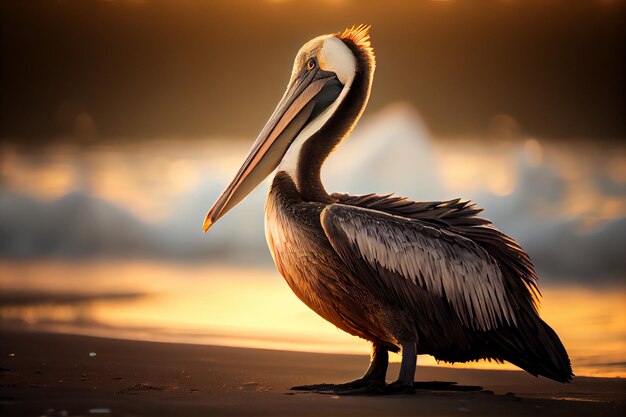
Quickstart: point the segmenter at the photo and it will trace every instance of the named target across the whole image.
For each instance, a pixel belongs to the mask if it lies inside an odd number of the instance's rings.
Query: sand
[[[359,377],[369,363],[366,356],[318,354],[195,345],[132,341],[23,331],[0,330],[0,416],[146,415],[203,416],[235,416],[256,415],[279,416],[501,416],[609,416],[626,415],[626,381],[616,378],[577,377],[573,384],[564,385],[516,371],[466,370],[441,367],[418,367],[416,381],[453,381],[463,386],[481,385],[485,390],[472,392],[420,390],[415,394],[378,397],[349,397],[289,391],[289,386],[323,382],[344,382]],[[398,364],[391,364],[388,375],[393,378],[398,370]]]

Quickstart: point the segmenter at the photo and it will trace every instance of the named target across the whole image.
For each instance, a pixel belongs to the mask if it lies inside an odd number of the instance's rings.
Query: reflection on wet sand
[[[22,263],[0,262],[0,287],[12,291],[11,296],[3,296],[0,301],[0,325],[132,339],[179,342],[318,352],[353,353],[368,353],[370,347],[360,339],[347,335],[317,316],[294,296],[278,274],[270,269],[249,269],[210,265],[186,265],[152,262],[90,262],[74,263],[52,262]],[[572,358],[574,370],[577,375],[602,376],[626,376],[626,291],[622,288],[605,288],[593,289],[563,285],[543,288],[542,316],[560,335]],[[477,368],[515,369],[511,366],[481,362],[454,366]],[[419,362],[423,364],[434,364],[432,357],[422,357]],[[34,297],[33,288],[38,290]]]

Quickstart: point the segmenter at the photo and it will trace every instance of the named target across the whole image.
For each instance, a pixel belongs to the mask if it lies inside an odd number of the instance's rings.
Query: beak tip
[[[211,216],[207,216],[203,224],[203,233],[206,234],[209,229],[212,225],[213,223],[210,217]]]

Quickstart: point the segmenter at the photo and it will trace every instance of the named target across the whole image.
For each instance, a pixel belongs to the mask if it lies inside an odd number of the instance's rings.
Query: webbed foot
[[[345,384],[321,384],[297,386],[290,389],[295,390],[313,392],[321,394],[329,394],[343,396],[376,396],[402,394],[415,394],[415,389],[412,385],[408,385],[398,381],[390,384],[386,384],[381,381],[376,381],[359,379]]]
[[[383,395],[407,394],[415,394],[416,392],[415,388],[413,383],[407,384],[399,380],[392,383],[385,385],[383,389]]]
[[[373,383],[373,381],[361,378],[347,383],[339,384],[334,384],[324,383],[318,384],[308,385],[294,386],[289,389],[299,391],[322,392],[336,392],[343,391],[356,390],[364,388]],[[383,385],[385,383],[379,383]]]

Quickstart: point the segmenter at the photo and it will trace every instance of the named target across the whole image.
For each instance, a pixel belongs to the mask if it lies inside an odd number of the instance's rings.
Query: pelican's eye
[[[307,70],[311,71],[312,70],[315,68],[316,64],[316,63],[315,59],[310,59],[307,63]]]

